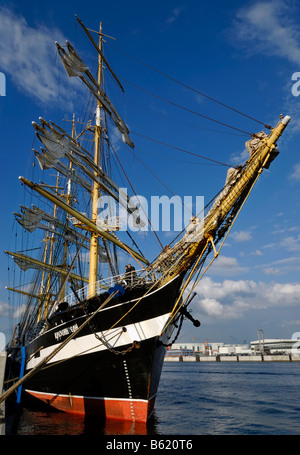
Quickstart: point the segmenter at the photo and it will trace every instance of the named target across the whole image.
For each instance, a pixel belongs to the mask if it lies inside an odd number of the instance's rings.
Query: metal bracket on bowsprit
[[[192,322],[195,327],[200,327],[201,324],[199,320],[194,319],[191,314],[186,308],[187,307],[183,307],[180,309],[180,313]]]

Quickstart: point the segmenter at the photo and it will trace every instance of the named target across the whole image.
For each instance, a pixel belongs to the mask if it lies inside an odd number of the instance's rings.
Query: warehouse
[[[255,355],[255,353],[276,354],[290,354],[294,352],[293,350],[297,349],[296,344],[300,344],[294,339],[265,339],[261,340],[251,341],[251,350]]]

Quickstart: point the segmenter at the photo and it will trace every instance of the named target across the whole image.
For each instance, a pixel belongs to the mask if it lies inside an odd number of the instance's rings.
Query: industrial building
[[[206,356],[225,355],[237,355],[235,354],[244,355],[251,354],[251,349],[249,345],[244,344],[240,345],[234,344],[226,344],[223,342],[210,342],[206,342],[190,343],[174,343],[171,348],[167,353],[168,356],[175,355],[202,355]]]
[[[246,355],[269,354],[291,354],[297,340],[293,339],[260,339],[250,342],[250,345],[246,344],[226,344],[222,342],[210,342],[207,340],[206,342],[182,343],[174,343],[167,352],[167,356],[189,355],[212,356],[219,356],[237,355],[241,356]]]
[[[298,340],[292,339],[262,339],[264,340],[259,339],[251,342],[251,351],[255,354],[259,353],[272,354],[289,354],[293,353],[293,347],[295,350],[295,345]]]

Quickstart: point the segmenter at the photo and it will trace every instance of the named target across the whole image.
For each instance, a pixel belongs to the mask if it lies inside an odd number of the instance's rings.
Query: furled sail
[[[65,69],[69,77],[74,77],[78,76],[88,88],[111,118],[120,132],[122,136],[123,141],[128,144],[132,148],[134,148],[134,144],[129,136],[129,130],[111,102],[89,70],[89,69],[83,62],[70,43],[66,41],[67,46],[69,53],[68,53],[56,42],[57,49]]]
[[[255,137],[249,140],[245,143],[245,146],[250,156],[251,157],[258,149],[262,144],[262,140],[266,138],[267,136],[264,132],[260,132],[255,134]]]
[[[251,158],[254,154],[255,154],[267,139],[267,135],[263,132],[262,132],[255,134],[254,138],[246,142],[245,146]],[[275,147],[274,147],[271,152],[269,158],[265,164],[264,163],[264,168],[268,169],[272,161],[278,156],[279,152],[279,150]]]
[[[38,269],[38,271],[41,267],[40,266],[29,261],[25,259],[15,257],[14,260],[17,265],[22,269],[20,270],[26,271],[30,269]]]
[[[91,192],[93,186],[89,182],[82,177],[73,169],[72,170],[60,161],[56,160],[54,156],[46,150],[41,147],[41,153],[33,149],[34,153],[42,170],[53,169],[57,170],[61,175],[63,175],[74,182],[79,184],[88,191]]]
[[[73,208],[68,204],[66,204],[64,200],[53,193],[46,190],[40,185],[33,183],[23,177],[18,177],[23,183],[31,188],[51,201],[55,204],[60,207],[66,212],[73,216],[87,228],[103,237],[118,246],[132,255],[132,256],[148,265],[149,263],[141,254],[135,251],[130,247],[124,243],[117,237],[101,229],[91,220],[83,214],[79,212]]]
[[[268,137],[265,133],[259,133],[252,139],[245,144],[250,156],[245,164],[236,168],[230,168],[228,171],[224,188],[219,194],[214,203],[204,218],[202,226],[196,227],[197,221],[195,218],[195,228],[191,230],[190,224],[184,235],[172,248],[165,249],[151,265],[151,269],[163,270],[173,264],[173,269],[168,272],[168,276],[165,280],[171,279],[175,274],[188,269],[195,260],[198,254],[199,259],[212,247],[217,257],[218,254],[214,246],[225,234],[231,225],[243,203],[246,199],[259,176],[264,168],[268,168],[271,162],[280,153],[277,149],[276,142],[278,138],[282,133],[289,121],[291,117],[285,116],[272,131]]]
[[[22,215],[16,213],[15,216],[18,223],[24,227],[24,229],[32,233],[33,232],[35,231],[37,227],[41,224],[40,221],[42,220],[43,216],[43,211],[37,207],[33,208],[21,207],[21,209]]]
[[[91,186],[86,180],[74,173],[70,175],[70,171],[60,160],[65,157],[85,173],[88,177],[97,182],[101,189],[117,201],[132,215],[134,222],[136,228],[143,228],[145,223],[140,215],[138,207],[135,204],[129,203],[129,196],[100,168],[95,164],[89,153],[80,146],[73,140],[67,137],[65,132],[60,132],[52,125],[40,118],[42,126],[32,121],[37,136],[47,150],[42,148],[42,153],[35,151],[38,161],[42,169],[54,168],[69,178],[75,179],[86,189],[91,190]]]
[[[29,269],[34,269],[41,270],[43,269],[63,275],[67,275],[69,273],[68,270],[57,266],[51,265],[33,258],[29,256],[18,253],[11,252],[6,250],[5,253],[13,257],[14,260],[17,264],[23,271],[27,271]],[[74,279],[79,281],[88,282],[86,278],[70,272],[69,277],[70,279]]]
[[[82,74],[90,69],[83,63],[81,59],[76,57],[75,53],[71,52],[68,54],[64,52],[63,54],[62,50],[59,54],[62,61],[64,67],[69,77],[75,77],[79,76],[80,77],[84,75]],[[59,50],[59,46],[57,42],[56,45]]]
[[[76,231],[69,225],[67,229],[65,229],[65,224],[55,217],[44,211],[38,207],[34,206],[32,208],[21,206],[21,213],[15,213],[16,221],[26,230],[32,233],[37,229],[41,229],[54,234],[58,237],[62,237],[66,240],[74,244],[82,246],[84,248],[89,248],[89,244],[84,235]],[[99,261],[103,263],[108,262],[107,254],[105,250],[102,246],[99,246],[98,256],[99,254]],[[40,221],[46,221],[48,224],[44,224]],[[52,228],[49,223],[53,226]]]

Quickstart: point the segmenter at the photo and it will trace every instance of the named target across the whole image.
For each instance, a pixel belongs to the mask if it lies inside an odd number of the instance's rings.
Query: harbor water
[[[300,435],[300,362],[223,362],[165,362],[156,403],[155,413],[147,425],[138,423],[121,422],[115,421],[107,422],[68,415],[61,413],[22,409],[17,435],[177,435]]]

